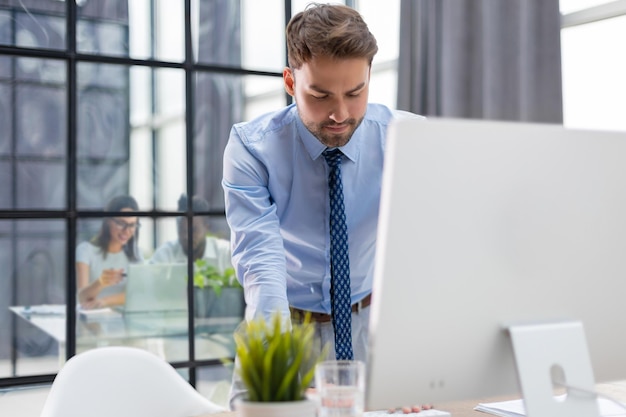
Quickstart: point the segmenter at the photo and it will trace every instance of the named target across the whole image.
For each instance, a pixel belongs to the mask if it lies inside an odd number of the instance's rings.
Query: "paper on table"
[[[501,417],[525,417],[525,407],[522,399],[488,403],[480,403],[474,408],[475,410],[487,413]],[[620,406],[607,398],[597,398],[598,404],[601,417],[626,417],[626,405]],[[558,400],[564,399],[565,395],[554,397]]]
[[[102,318],[117,318],[123,316],[120,312],[110,308],[84,309],[79,306],[77,310],[81,318],[88,318],[92,317],[97,318],[95,317]]]
[[[23,307],[21,313],[27,315],[65,315],[66,311],[66,307],[64,304],[56,305],[52,305],[45,304],[39,305],[27,306]]]

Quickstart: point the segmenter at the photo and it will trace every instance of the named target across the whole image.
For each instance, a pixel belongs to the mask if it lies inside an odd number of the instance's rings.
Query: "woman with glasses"
[[[123,278],[129,264],[142,261],[137,249],[137,244],[139,225],[138,218],[130,215],[105,218],[98,234],[89,241],[80,243],[76,250],[76,261],[78,300],[82,308],[89,309],[106,307],[124,304],[124,289]],[[133,212],[138,210],[137,202],[133,197],[124,195],[113,198],[104,209],[108,212]]]

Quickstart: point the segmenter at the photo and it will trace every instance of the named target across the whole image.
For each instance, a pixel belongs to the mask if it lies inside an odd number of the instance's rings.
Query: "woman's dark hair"
[[[105,207],[105,212],[119,212],[125,209],[130,209],[135,212],[139,210],[137,202],[132,196],[126,195],[122,195],[113,198]],[[107,256],[109,243],[111,238],[110,229],[108,225],[111,218],[104,218],[99,233],[90,241],[100,249],[104,259]],[[137,254],[137,240],[139,236],[139,229],[138,227],[129,241],[124,245],[123,250],[131,262],[140,260]]]

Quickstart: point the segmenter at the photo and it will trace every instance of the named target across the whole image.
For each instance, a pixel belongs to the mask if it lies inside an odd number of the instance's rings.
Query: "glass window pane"
[[[397,71],[395,66],[392,68],[380,67],[374,64],[372,69],[371,78],[369,89],[369,101],[371,102],[384,104],[395,109],[397,106]]]
[[[12,83],[0,81],[0,132],[4,132],[4,134],[0,135],[0,157],[9,155],[11,150],[11,146],[13,134],[13,124],[12,109],[16,107],[12,104],[13,100],[12,93],[13,90]]]
[[[16,208],[21,209],[64,209],[67,207],[66,202],[66,194],[67,190],[66,185],[66,162],[61,160],[59,161],[36,161],[25,160],[17,162],[17,174],[16,191],[17,197]]]
[[[103,64],[79,63],[77,69],[77,110],[77,174],[78,208],[102,208],[110,198],[116,195],[128,193],[129,126],[128,103],[129,70],[127,66]]]
[[[51,88],[42,84],[33,85],[18,85],[16,91],[17,116],[16,135],[16,151],[19,156],[37,156],[45,158],[56,157],[65,157],[67,148],[66,109],[66,88]]]
[[[245,0],[240,2],[195,0],[192,15],[193,24],[192,29],[194,55],[197,62],[246,68],[250,69],[281,72],[285,64],[284,9],[284,0],[269,0],[261,2],[250,0]]]
[[[185,57],[184,34],[184,2],[176,1],[134,0],[128,3],[128,26],[130,57],[140,59],[150,58],[167,61],[182,62]]]
[[[287,105],[287,98],[282,77],[256,76],[243,76],[244,99],[242,120],[250,120],[267,112],[277,110]]]
[[[79,51],[88,53],[123,56],[139,59],[155,59],[167,61],[182,62],[185,56],[184,37],[184,2],[137,0],[130,2],[122,0],[103,2],[85,2],[83,6],[79,8],[79,20],[77,26],[77,47]]]
[[[55,85],[60,86],[66,84],[67,77],[66,70],[66,66],[65,61],[49,59],[29,58],[17,58],[16,75],[17,80],[29,82],[35,82],[48,85]]]
[[[243,321],[245,306],[243,291],[235,277],[230,258],[230,243],[227,236],[218,236],[211,227],[211,219],[203,216],[193,218],[194,250],[196,254],[194,281],[194,308],[196,337],[195,341],[196,357],[200,359],[221,359],[234,357],[233,331]],[[185,227],[187,223],[183,221],[179,229],[180,239],[184,241],[187,237]],[[196,240],[196,232],[201,232],[207,238]],[[205,244],[203,249],[200,242]]]
[[[154,230],[148,230],[142,225],[141,238],[139,242],[140,249],[146,261],[159,263],[176,262],[187,262],[186,250],[183,250],[179,243],[179,239],[185,240],[186,236],[185,232],[179,235],[179,226],[181,223],[181,227],[186,225],[184,220],[180,223],[183,216],[156,219]],[[201,216],[196,218],[201,219],[206,222],[206,228],[205,233],[216,238],[228,241],[230,237],[230,232],[224,216]],[[194,202],[191,208],[195,211],[207,211],[204,208],[200,209]],[[229,257],[223,256],[221,263],[230,262]],[[153,258],[155,252],[160,249],[161,253]],[[199,230],[199,226],[194,223],[195,230]],[[202,199],[202,196],[198,195],[194,197]],[[231,250],[227,248],[228,252]]]
[[[143,252],[146,256],[146,261],[157,263],[164,263],[175,260],[169,256],[174,251],[169,251],[168,248],[177,246],[178,237],[177,228],[177,217],[169,218],[157,219],[154,223],[154,229],[151,236],[142,235],[142,243]],[[153,257],[158,249],[161,253],[157,257]],[[184,258],[181,262],[185,262]]]
[[[0,221],[0,264],[11,272],[1,283],[4,296],[0,298],[0,357],[10,357],[6,350],[14,348],[16,353],[15,361],[11,361],[11,374],[1,376],[22,376],[55,372],[59,370],[60,359],[64,354],[63,346],[64,335],[59,332],[63,327],[64,316],[58,314],[52,315],[36,314],[41,309],[48,309],[62,312],[65,308],[66,298],[66,247],[65,220],[21,220],[17,221]]]
[[[257,69],[281,72],[286,63],[285,31],[284,0],[274,0],[261,2],[253,0],[242,1],[241,32],[240,36],[242,40],[241,51],[242,60],[241,64],[244,68]]]
[[[155,45],[154,57],[161,60],[181,62],[185,59],[184,26],[184,2],[180,1],[157,1],[153,3],[155,8],[155,21],[153,35],[153,45]]]
[[[229,240],[230,238],[230,229],[226,220],[225,216],[209,216],[208,220],[209,228],[210,233],[222,239]]]
[[[206,73],[198,73],[195,79],[195,112],[194,147],[195,179],[196,194],[201,195],[208,200],[212,210],[223,209],[224,205],[221,187],[223,151],[232,125],[242,119],[241,111],[243,103],[243,78],[239,76],[221,75]]]
[[[15,20],[15,25],[11,27],[15,29],[15,33],[9,36],[15,46],[31,48],[54,49],[66,49],[66,31],[65,6],[63,2],[37,1],[31,1],[29,2],[21,2],[20,7],[14,7],[10,8],[11,18]]]
[[[78,17],[76,32],[77,32],[77,50],[84,53],[109,55],[128,56],[129,45],[128,44],[128,1],[116,0],[103,2],[87,1],[78,3],[77,11]]]
[[[64,61],[51,59],[27,58],[10,59],[3,56],[0,60],[0,129],[4,134],[0,136],[0,169],[3,174],[0,183],[3,192],[0,196],[0,208],[59,209],[66,206],[67,119],[67,82],[66,65]]]
[[[130,54],[133,58],[142,59],[150,58],[153,56],[152,47],[153,41],[150,35],[152,26],[150,8],[151,0],[135,0],[129,2],[128,17],[129,22],[133,22],[129,26],[129,46]]]
[[[2,160],[2,158],[0,155],[0,209],[9,209],[13,208],[13,196],[14,184],[12,172],[12,162]]]
[[[399,51],[399,32],[400,4],[400,0],[389,0],[384,2],[374,1],[358,1],[358,9],[367,25],[370,31],[376,38],[379,50],[377,54],[374,58],[374,64],[378,63],[397,60]],[[389,28],[397,28],[394,30]]]
[[[4,80],[11,79],[13,78],[12,73],[12,65],[14,61],[15,60],[11,57],[5,56],[0,56],[0,80]]]
[[[102,22],[87,20],[77,22],[77,48],[80,52],[93,54],[114,55],[126,56],[128,52],[127,31],[127,25],[116,23]]]
[[[155,138],[154,144],[156,157],[154,161],[155,165],[153,182],[155,185],[156,200],[154,206],[160,209],[173,210],[178,197],[186,191],[186,136],[184,116],[170,120],[169,123],[163,124],[158,130],[154,132]]]
[[[0,45],[12,45],[12,24],[11,14],[9,11],[0,9]]]
[[[13,334],[15,331],[13,323],[15,319],[12,312],[9,307],[17,304],[14,294],[15,287],[13,280],[5,276],[0,282],[0,357],[8,362],[13,348],[12,344]],[[15,256],[15,233],[12,234],[13,222],[9,221],[0,221],[0,264],[5,271],[14,271],[16,263]],[[0,377],[8,377],[12,376],[15,363],[8,366],[4,366],[0,368]]]
[[[181,193],[186,193],[186,155],[185,80],[184,71],[177,69],[167,69],[151,70],[144,68],[132,68],[131,101],[132,105],[130,118],[131,122],[130,191],[139,200],[141,205],[149,208],[153,207],[164,210],[175,210],[177,200]]]
[[[626,71],[626,55],[620,52],[623,48],[621,40],[626,36],[626,15],[589,24],[563,29],[561,33],[562,45],[562,60],[564,115],[564,125],[574,128],[609,130],[626,130],[626,121],[623,116],[623,110],[626,106],[626,80],[623,75]]]
[[[241,63],[241,7],[240,2],[224,0],[219,1],[205,0],[193,0],[192,5],[192,33],[194,53],[194,57],[197,62],[213,64],[229,65],[239,67]]]

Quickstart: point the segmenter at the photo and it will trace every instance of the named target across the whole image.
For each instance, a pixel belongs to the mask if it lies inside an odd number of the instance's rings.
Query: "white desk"
[[[493,415],[479,412],[472,409],[479,403],[484,402],[502,401],[520,398],[517,396],[512,397],[484,398],[467,401],[453,402],[441,404],[434,404],[437,409],[450,412],[452,417],[494,417]],[[626,403],[626,381],[618,381],[610,383],[597,384],[596,389],[599,393],[608,395],[617,400]],[[237,413],[233,411],[214,414],[208,414],[197,417],[236,417]],[[390,417],[401,417],[403,414],[390,414]]]
[[[103,315],[83,316],[77,314],[76,327],[76,353],[97,347],[117,345],[139,347],[150,351],[171,362],[188,360],[188,319],[185,313],[166,313],[145,315],[135,314],[126,316],[120,313]],[[240,322],[240,318],[195,318],[195,343],[196,359],[208,360],[234,357],[234,341],[231,333]],[[17,306],[9,307],[12,312],[51,336],[59,343],[59,357],[60,365],[65,362],[66,328],[66,305],[50,305],[29,307]]]

